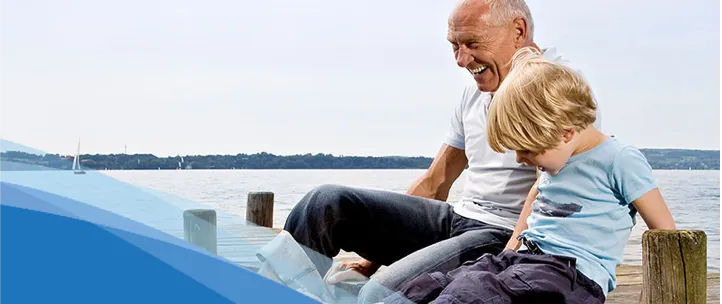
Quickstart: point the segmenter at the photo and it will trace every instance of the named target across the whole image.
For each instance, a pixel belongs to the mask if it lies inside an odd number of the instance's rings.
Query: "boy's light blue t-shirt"
[[[612,137],[593,149],[571,157],[565,167],[554,177],[542,171],[538,187],[539,193],[532,206],[533,211],[527,219],[528,228],[521,235],[538,243],[539,248],[548,254],[577,257],[577,269],[582,273],[600,285],[605,295],[616,287],[615,269],[622,261],[624,249],[635,221],[636,211],[631,203],[657,186],[653,178],[651,167],[641,152],[636,148],[622,144]]]

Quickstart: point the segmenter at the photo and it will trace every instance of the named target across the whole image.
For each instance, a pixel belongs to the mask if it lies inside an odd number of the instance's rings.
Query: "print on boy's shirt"
[[[557,217],[567,217],[582,210],[582,206],[574,203],[560,204],[555,203],[543,197],[538,197],[533,204],[533,211],[546,216]]]

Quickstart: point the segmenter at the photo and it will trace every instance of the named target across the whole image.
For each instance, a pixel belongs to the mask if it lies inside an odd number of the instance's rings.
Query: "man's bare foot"
[[[361,258],[336,264],[328,271],[324,277],[324,281],[331,284],[335,284],[348,281],[364,281],[369,279],[381,266]]]
[[[346,268],[355,270],[357,272],[365,276],[365,277],[369,277],[375,273],[381,266],[380,264],[377,264],[362,258],[352,261],[344,262],[342,263]]]

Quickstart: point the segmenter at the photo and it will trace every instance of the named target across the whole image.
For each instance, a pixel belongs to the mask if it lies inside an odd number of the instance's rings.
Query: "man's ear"
[[[523,47],[528,37],[527,24],[525,19],[521,17],[517,17],[519,18],[514,19],[513,23],[514,31],[514,42],[516,47],[519,48]]]

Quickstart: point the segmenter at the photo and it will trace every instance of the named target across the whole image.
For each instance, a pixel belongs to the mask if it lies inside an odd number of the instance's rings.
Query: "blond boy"
[[[535,49],[525,48],[515,53],[511,71],[494,96],[488,113],[487,130],[490,147],[498,152],[516,150],[518,162],[537,167],[540,175],[537,187],[539,193],[533,203],[524,206],[517,231],[521,231],[519,238],[528,249],[522,251],[506,250],[496,256],[488,254],[446,274],[434,273],[424,274],[403,287],[400,293],[387,299],[387,303],[412,301],[417,303],[434,302],[468,302],[480,300],[502,303],[603,303],[608,293],[616,287],[615,268],[621,262],[624,248],[638,212],[650,229],[675,229],[674,221],[653,178],[651,168],[640,151],[605,135],[594,127],[596,106],[591,90],[582,77],[573,70],[561,64],[543,59]]]

